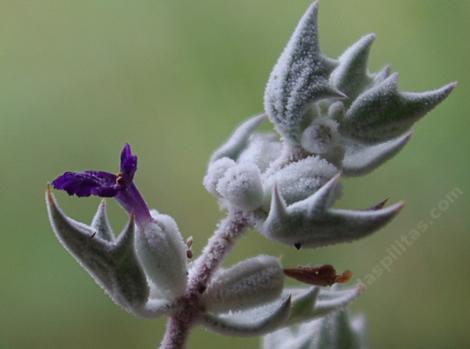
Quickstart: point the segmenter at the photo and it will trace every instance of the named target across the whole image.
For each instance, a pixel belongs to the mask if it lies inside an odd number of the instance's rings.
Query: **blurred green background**
[[[0,204],[1,214],[0,269],[0,348],[154,348],[160,341],[165,322],[135,319],[115,306],[55,240],[47,220],[43,197],[46,183],[64,170],[98,169],[117,170],[119,149],[128,141],[141,159],[137,181],[148,202],[176,218],[185,236],[194,235],[196,254],[201,250],[221,214],[214,201],[201,186],[208,156],[243,118],[262,110],[262,96],[268,74],[309,1],[238,0],[234,1],[139,0],[135,1],[0,0]],[[251,231],[236,247],[227,264],[262,252],[283,257],[285,265],[333,263],[341,270],[350,268],[358,278],[365,276],[386,254],[386,249],[403,234],[416,227],[420,220],[428,221],[431,209],[439,204],[454,187],[463,192],[408,251],[394,263],[391,270],[375,282],[352,307],[367,314],[371,348],[412,348],[416,349],[469,348],[470,285],[469,178],[470,41],[470,0],[361,0],[323,0],[320,13],[320,28],[323,51],[334,57],[363,34],[373,31],[378,34],[371,56],[371,68],[378,69],[388,62],[401,74],[401,86],[409,91],[434,88],[456,79],[461,83],[451,97],[417,126],[415,136],[404,152],[366,178],[346,180],[345,196],[340,203],[341,207],[362,208],[390,196],[392,202],[403,199],[408,203],[398,219],[377,234],[354,244],[299,252],[271,242]],[[198,329],[191,335],[189,348],[257,348],[258,338],[227,338]],[[63,209],[75,218],[89,221],[99,200],[95,199],[74,199],[58,193]],[[125,223],[126,215],[113,202],[110,214],[117,231]]]

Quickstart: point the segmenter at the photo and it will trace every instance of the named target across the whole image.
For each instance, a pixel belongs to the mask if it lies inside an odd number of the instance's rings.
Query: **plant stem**
[[[230,251],[238,237],[242,234],[249,224],[249,220],[246,214],[240,211],[232,211],[225,219],[221,221],[217,229],[214,234],[209,240],[200,257],[196,260],[189,276],[188,286],[185,294],[179,301],[179,311],[174,314],[168,322],[165,334],[159,349],[180,349],[184,348],[191,327],[203,310],[201,303],[201,297],[208,285],[213,274],[218,268],[229,251]]]
[[[188,336],[189,332],[190,324],[180,320],[175,316],[169,319],[164,337],[160,346],[160,348],[165,349],[177,349],[184,348],[186,340]]]

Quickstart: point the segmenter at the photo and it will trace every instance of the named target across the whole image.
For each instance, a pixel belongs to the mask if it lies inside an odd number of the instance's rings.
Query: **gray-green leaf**
[[[53,194],[49,190],[46,194],[46,200],[50,221],[57,238],[64,247],[107,293],[115,303],[121,306],[128,311],[135,314],[136,310],[144,307],[149,295],[149,291],[146,278],[136,256],[134,249],[134,223],[132,218],[127,227],[116,241],[111,242],[98,237],[97,230],[77,222],[67,217],[58,206]]]
[[[308,125],[309,121],[306,112],[310,104],[323,98],[344,98],[345,94],[331,86],[328,80],[330,74],[337,63],[323,55],[320,51],[317,24],[318,2],[314,2],[308,9],[300,21],[295,31],[275,66],[268,81],[264,99],[265,111],[280,133],[284,136],[286,140],[295,144],[299,144],[302,131]]]
[[[456,85],[455,83],[449,84],[437,90],[419,93],[415,92],[402,92],[398,91],[398,74],[393,74],[375,87],[367,90],[356,99],[346,113],[345,120],[341,123],[340,130],[344,135],[366,142],[376,143],[386,141],[399,136],[406,132],[412,125],[446,98]]]

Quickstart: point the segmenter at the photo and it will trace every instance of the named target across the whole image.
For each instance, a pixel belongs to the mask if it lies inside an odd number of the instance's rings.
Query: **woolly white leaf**
[[[263,196],[263,188],[261,182],[261,175],[257,166],[249,163],[239,164],[228,169],[223,177],[219,181],[216,188],[217,192],[230,204],[238,208],[246,210],[252,210],[257,208],[262,204]]]
[[[266,256],[258,256],[241,262],[230,268],[222,271],[215,275],[211,283],[203,296],[203,302],[207,310],[211,312],[222,312],[243,310],[249,307],[258,306],[270,302],[279,296],[283,288],[284,274],[279,262],[277,258]]]
[[[234,132],[229,138],[219,149],[215,151],[211,158],[209,162],[210,164],[219,159],[226,157],[233,159],[235,159],[246,146],[250,136],[259,125],[266,119],[266,115],[262,114],[251,118],[245,121],[236,128]]]
[[[379,84],[388,78],[391,74],[391,69],[390,65],[386,65],[382,70],[378,72],[373,75],[373,85],[377,85]]]
[[[376,210],[358,211],[335,209],[327,209],[335,188],[336,177],[325,185],[322,189],[315,193],[311,197],[287,207],[282,206],[283,200],[278,198],[276,204],[271,206],[271,210],[266,220],[257,224],[260,231],[269,238],[291,245],[310,247],[319,247],[336,243],[353,241],[371,234],[389,222],[403,207],[403,203],[399,203],[393,206]]]
[[[320,292],[320,287],[311,287],[311,288],[299,290],[301,291],[296,294],[292,294],[292,298],[291,312],[289,318],[289,324],[310,320],[312,319],[312,313],[315,307],[316,302]],[[287,289],[284,293],[289,294]]]
[[[284,221],[288,219],[288,213],[287,206],[282,196],[279,191],[277,184],[276,183],[273,187],[272,191],[270,208],[268,218],[267,216],[266,222],[271,222],[269,221],[277,222],[275,223]],[[270,225],[270,223],[264,223],[267,225]]]
[[[316,287],[305,289],[285,289],[280,298],[275,301],[263,306],[248,310],[219,315],[207,314],[202,319],[203,324],[207,327],[223,334],[243,336],[258,335],[281,328],[320,318],[334,312],[342,309],[359,296],[362,289],[359,287],[351,289],[335,290],[321,289]]]
[[[145,276],[135,254],[133,245],[134,241],[134,224],[132,219],[128,226],[115,242],[110,242],[98,237],[96,229],[77,222],[67,217],[58,206],[55,199],[49,190],[46,195],[46,200],[50,222],[58,240],[64,247],[107,293],[115,303],[121,306],[128,311],[135,314],[145,305],[149,294],[149,290]]]
[[[263,337],[262,341],[263,349],[311,349],[312,343],[312,337],[314,330],[313,328],[310,328],[303,330],[303,326],[300,326],[302,329],[285,328],[278,330]],[[317,323],[320,321],[317,320],[313,323]]]
[[[317,286],[310,289],[298,291],[285,290],[285,294],[293,293],[292,298],[292,310],[286,325],[292,325],[308,321],[325,316],[331,313],[342,309],[358,297],[362,293],[362,288],[359,287],[337,291],[325,289],[320,290]]]
[[[266,349],[366,349],[366,345],[364,337],[364,328],[357,328],[356,324],[357,320],[363,321],[362,317],[350,321],[346,311],[340,310],[322,318],[280,330],[267,335],[263,339],[263,348]]]
[[[361,333],[357,333],[353,328],[346,311],[344,310],[332,314],[318,321],[318,324],[306,324],[299,329],[302,330],[310,330],[312,334],[311,342],[312,344],[311,349],[366,349],[360,338]]]
[[[345,155],[343,161],[343,166],[342,170],[345,176],[357,176],[364,175],[372,171],[394,156],[401,151],[411,138],[412,132],[408,132],[404,135],[386,142],[371,145],[348,139],[344,139],[345,149]]]
[[[204,314],[201,320],[204,326],[214,331],[225,335],[238,336],[255,336],[267,333],[282,325],[289,315],[290,307],[290,296],[272,304],[240,312],[231,312],[226,314],[216,315],[208,313]]]
[[[139,260],[143,266],[147,276],[161,293],[164,298],[172,300],[180,296],[185,292],[187,279],[186,252],[186,246],[176,223],[170,216],[159,214],[152,216],[153,220],[151,223],[139,228],[136,235],[135,242],[135,246]]]
[[[357,42],[345,51],[339,59],[339,65],[332,73],[330,77],[330,83],[348,96],[348,101],[353,101],[360,93],[364,89],[372,82],[372,78],[368,72],[367,65],[370,47],[375,38],[375,34],[370,34],[363,37]]]
[[[174,302],[169,302],[168,300],[159,298],[150,298],[143,308],[139,309],[138,315],[144,318],[153,318],[159,315],[165,314],[167,315],[172,313],[176,308],[177,304]]]
[[[115,240],[114,234],[111,227],[107,216],[106,207],[106,201],[103,199],[100,204],[91,224],[91,227],[96,230],[96,236],[104,240],[111,242]]]
[[[293,332],[290,328],[283,328],[273,332],[262,337],[262,349],[291,349],[288,343],[295,339]]]
[[[366,349],[367,347],[367,337],[366,320],[364,314],[359,314],[361,315],[357,315],[352,319],[351,324],[352,330],[354,333],[357,339],[358,344],[360,349]]]
[[[307,209],[306,214],[311,217],[317,214],[321,214],[327,210],[333,203],[337,196],[337,192],[338,182],[340,178],[341,174],[337,174],[318,190],[312,195],[304,201],[306,205]]]
[[[342,133],[356,139],[371,142],[382,142],[401,135],[409,129],[412,125],[446,98],[454,88],[456,84],[449,84],[437,90],[419,93],[403,92],[399,92],[397,84],[398,74],[393,74],[378,85],[366,91],[355,100],[347,112],[346,117],[341,126]]]
[[[328,76],[337,64],[326,57],[320,52],[317,27],[318,2],[314,2],[305,13],[274,68],[270,76],[265,92],[264,100],[265,110],[271,120],[275,125],[278,131],[284,136],[287,141],[298,144],[303,127],[309,122],[306,112],[311,103],[323,98],[346,97],[342,93],[330,85],[328,81]]]

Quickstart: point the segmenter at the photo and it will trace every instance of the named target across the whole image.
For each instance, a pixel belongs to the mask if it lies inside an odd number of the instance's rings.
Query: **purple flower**
[[[141,225],[145,224],[152,220],[148,207],[133,181],[134,176],[137,169],[137,156],[133,155],[129,144],[126,144],[121,153],[120,171],[118,175],[109,172],[89,170],[82,172],[66,172],[54,180],[52,184],[55,189],[64,190],[70,195],[75,195],[81,197],[93,196],[104,197],[114,197],[129,214],[134,214],[137,223]]]

